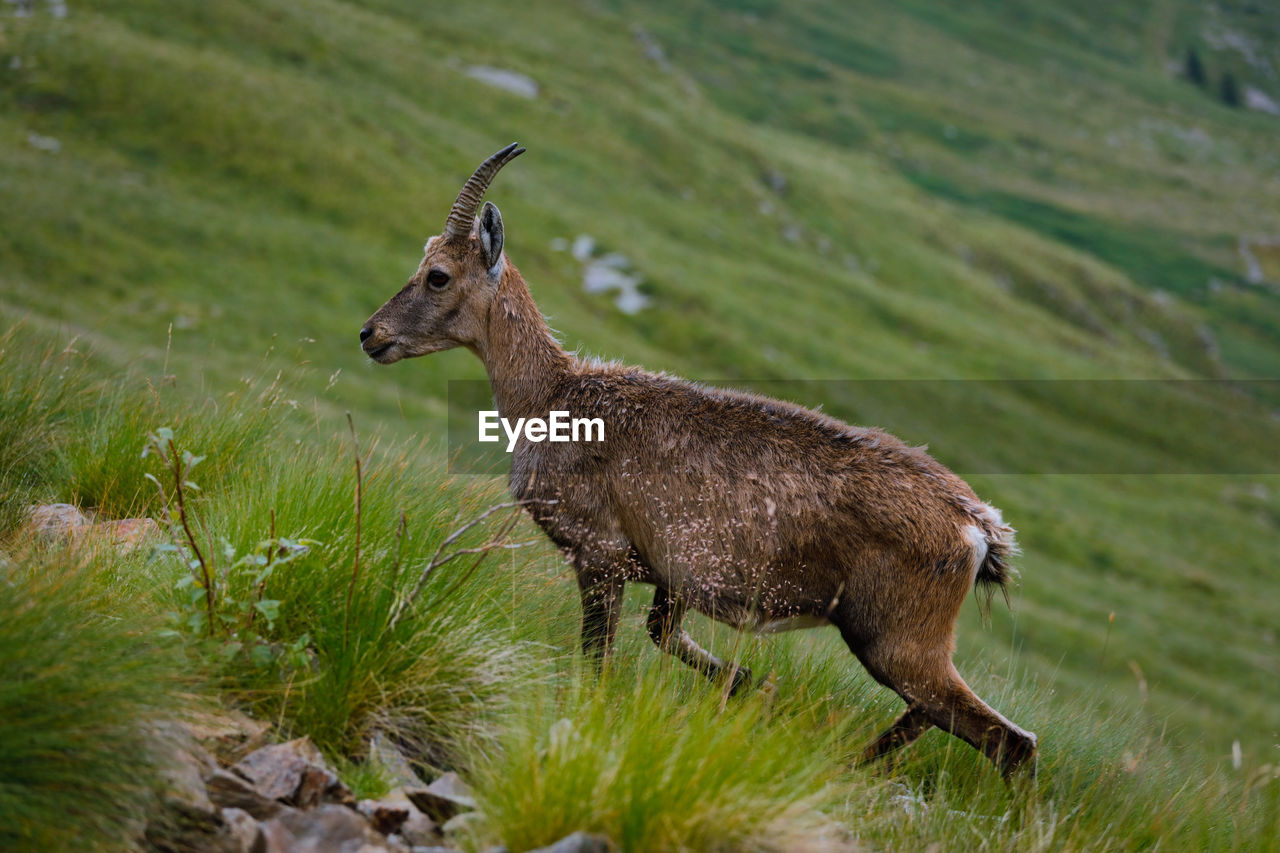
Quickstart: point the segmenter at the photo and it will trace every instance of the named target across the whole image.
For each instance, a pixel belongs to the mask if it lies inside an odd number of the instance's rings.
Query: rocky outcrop
[[[19,538],[31,542],[50,544],[70,544],[78,547],[105,548],[121,554],[128,553],[161,541],[160,526],[151,518],[100,520],[70,503],[32,505],[28,510],[28,517]]]
[[[144,848],[153,851],[211,851],[215,853],[454,853],[458,840],[470,836],[483,818],[470,791],[456,773],[448,772],[423,786],[390,741],[376,736],[370,750],[371,758],[393,769],[397,786],[380,799],[357,801],[307,736],[279,744],[259,745],[268,727],[237,712],[220,717],[202,717],[188,724],[184,732],[167,737],[180,745],[165,775],[166,790],[162,799],[163,810],[142,833]],[[609,853],[614,849],[606,837],[578,832],[534,853]],[[488,853],[505,853],[505,848],[493,848]]]

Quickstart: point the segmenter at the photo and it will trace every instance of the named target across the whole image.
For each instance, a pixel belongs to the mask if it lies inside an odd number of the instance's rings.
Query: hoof
[[[1000,769],[1007,780],[1016,776],[1033,780],[1036,776],[1038,753],[1038,741],[1035,734],[1027,732],[1023,737],[1011,742],[1006,742],[1001,752]]]
[[[753,681],[751,671],[747,668],[734,665],[731,670],[731,685],[729,689],[729,696],[736,696],[742,691],[751,687]]]

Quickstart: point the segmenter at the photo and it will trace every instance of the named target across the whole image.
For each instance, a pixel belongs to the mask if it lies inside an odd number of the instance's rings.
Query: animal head
[[[513,143],[485,160],[463,186],[448,216],[443,232],[427,240],[422,261],[408,283],[369,318],[360,332],[361,347],[370,358],[383,365],[460,346],[475,346],[484,336],[490,304],[496,294],[505,266],[502,217],[497,207],[486,201],[476,216],[484,193],[499,169],[526,150]]]

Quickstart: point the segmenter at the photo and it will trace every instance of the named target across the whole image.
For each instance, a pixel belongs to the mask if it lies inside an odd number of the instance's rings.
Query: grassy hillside
[[[787,395],[846,418],[892,429],[962,471],[1018,527],[1025,553],[1012,615],[999,609],[985,628],[972,608],[961,625],[960,662],[1041,732],[1059,804],[1106,800],[1084,781],[1151,749],[1168,750],[1173,788],[1197,773],[1238,794],[1275,764],[1280,732],[1280,668],[1273,577],[1280,522],[1274,382],[1228,387],[1215,380],[1280,378],[1279,117],[1233,107],[1181,78],[1184,53],[1196,47],[1215,82],[1225,73],[1280,101],[1280,17],[1264,4],[1118,3],[1081,12],[1046,3],[675,3],[466,4],[441,12],[406,1],[256,3],[71,2],[68,15],[0,13],[0,321],[25,324],[3,342],[6,358],[75,336],[102,375],[135,368],[190,399],[222,399],[251,375],[306,361],[286,397],[310,416],[261,427],[314,446],[340,430],[344,410],[391,441],[421,441],[414,477],[441,475],[447,379],[484,376],[463,351],[375,372],[355,347],[360,323],[406,279],[465,176],[489,152],[516,138],[531,150],[499,178],[490,196],[503,209],[509,253],[567,346],[712,381],[787,381]],[[138,470],[111,464],[58,486],[57,466],[3,468],[6,521],[30,497],[65,496],[124,515],[140,492]],[[650,306],[632,315],[581,287],[581,263],[553,241],[583,234],[631,259]],[[809,634],[749,646],[778,669],[783,692],[804,693],[810,660],[845,662],[830,636]],[[574,592],[547,550],[525,567],[551,585],[557,626],[535,641],[572,647]],[[1108,818],[1089,809],[1077,835],[999,836],[994,847],[1097,847]],[[873,702],[868,732],[890,707],[850,661],[834,713]],[[936,734],[908,782],[974,769]],[[539,90],[530,100],[468,75],[474,65],[529,74]],[[1145,828],[1116,847],[1168,839],[1177,821],[1126,819]],[[119,459],[141,447],[151,421],[119,425]],[[535,707],[507,754],[528,755],[545,709]],[[515,827],[533,808],[510,792],[495,808]],[[638,635],[624,650],[643,674],[657,655]],[[620,723],[584,696],[580,715],[609,731]],[[15,385],[2,416],[14,424],[33,395]],[[1124,386],[1059,380],[1168,380]],[[867,385],[851,380],[957,380]],[[1247,827],[1276,829],[1263,811]],[[656,725],[639,704],[634,725]],[[908,844],[890,829],[870,838]],[[1124,789],[1154,798],[1159,786]]]

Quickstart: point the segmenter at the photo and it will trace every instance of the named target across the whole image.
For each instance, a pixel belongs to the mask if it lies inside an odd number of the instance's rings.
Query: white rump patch
[[[975,578],[988,553],[988,543],[985,535],[981,529],[975,525],[967,525],[961,529],[963,534],[969,542],[974,554],[972,564],[971,574]],[[998,516],[998,511],[992,510]]]
[[[988,504],[982,503],[979,511],[982,517],[989,521],[993,526],[998,528],[1004,526],[1002,515],[999,509]]]

